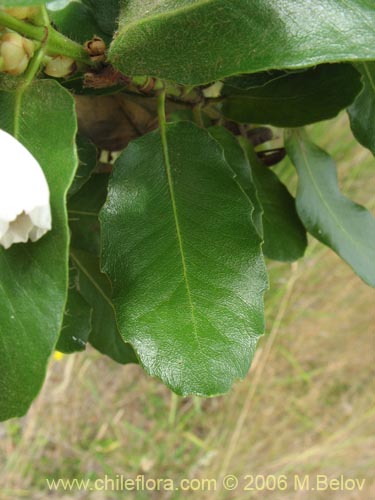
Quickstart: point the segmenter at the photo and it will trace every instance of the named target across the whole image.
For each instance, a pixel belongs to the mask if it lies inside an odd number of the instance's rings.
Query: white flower
[[[0,129],[0,244],[6,249],[15,243],[39,240],[51,227],[51,213],[49,199],[49,188],[43,172],[39,164],[27,149],[12,136]]]

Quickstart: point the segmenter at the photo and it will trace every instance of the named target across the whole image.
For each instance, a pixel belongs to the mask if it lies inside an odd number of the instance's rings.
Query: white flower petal
[[[25,242],[29,240],[35,241],[42,237],[51,227],[51,213],[49,199],[49,188],[43,172],[38,162],[24,146],[12,136],[0,129],[0,153],[1,157],[0,168],[0,243],[4,248],[8,248],[14,243]]]

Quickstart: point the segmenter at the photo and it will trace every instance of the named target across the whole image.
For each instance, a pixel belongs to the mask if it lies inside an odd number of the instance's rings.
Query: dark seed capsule
[[[282,161],[285,157],[286,156],[286,152],[285,148],[279,148],[275,149],[257,152],[257,155],[260,160],[265,166],[270,167],[271,167]]]
[[[237,122],[227,120],[224,124],[225,128],[231,132],[235,135],[241,135],[241,131],[238,123],[235,123]]]
[[[267,127],[259,127],[251,129],[247,132],[247,136],[250,141],[253,145],[254,147],[269,141],[273,139],[273,133],[271,129]]]

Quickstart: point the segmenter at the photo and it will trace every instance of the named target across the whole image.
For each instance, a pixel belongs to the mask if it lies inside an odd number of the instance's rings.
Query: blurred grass
[[[305,498],[368,499],[374,496],[375,445],[374,424],[374,318],[375,304],[373,292],[332,252],[312,239],[305,259],[292,265],[269,263],[271,288],[266,297],[267,333],[262,339],[249,375],[226,396],[206,400],[175,397],[157,381],[149,378],[136,366],[120,367],[93,351],[52,361],[45,386],[26,417],[0,425],[0,499],[89,498],[95,500],[128,497],[142,500],[148,498],[250,499],[259,496],[276,500]],[[115,477],[117,473],[134,479],[138,473],[153,478],[217,478],[230,473],[242,477],[248,474],[288,474],[325,474],[331,478],[340,476],[367,479],[363,491],[297,492],[292,491],[228,492],[138,492],[65,492],[47,492],[45,478],[100,478],[105,474]],[[374,158],[353,140],[346,118],[343,114],[338,119],[310,127],[312,137],[338,161],[340,184],[346,194],[371,209],[375,207],[373,183]],[[293,169],[285,162],[277,169],[293,190]]]

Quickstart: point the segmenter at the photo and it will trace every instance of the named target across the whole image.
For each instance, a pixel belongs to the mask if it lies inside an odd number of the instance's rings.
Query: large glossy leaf
[[[100,271],[99,260],[96,256],[81,250],[71,249],[71,258],[78,272],[78,285],[80,293],[88,304],[92,307],[91,331],[89,337],[90,344],[103,354],[107,355],[115,361],[122,364],[133,363],[137,363],[138,361],[131,346],[123,341],[119,333],[116,322],[113,306],[111,299],[111,285],[107,277]]]
[[[88,303],[83,298],[77,289],[77,271],[71,268],[70,275],[70,279],[68,297],[65,310],[63,323],[60,335],[56,346],[56,350],[68,354],[85,350],[91,329],[91,320],[92,310]]]
[[[117,161],[110,185],[108,198],[101,215],[103,235],[103,265],[113,284],[114,292],[113,299],[120,331],[124,338],[132,344],[147,372],[160,378],[178,394],[214,395],[227,391],[235,380],[246,375],[259,337],[263,331],[263,293],[267,284],[260,239],[252,222],[248,199],[233,178],[233,174],[224,157],[222,149],[207,132],[186,121],[168,125],[131,143]]]
[[[302,221],[309,232],[320,241],[329,246],[343,258],[365,282],[375,287],[375,220],[365,208],[353,202],[341,194],[339,190],[335,165],[329,155],[311,142],[302,130],[288,131],[286,146],[288,153],[296,167],[299,178],[297,197],[297,211]]]
[[[14,93],[0,93],[0,126],[16,136],[38,160],[44,171],[50,187],[53,229],[37,243],[17,244],[7,250],[0,249],[0,420],[24,414],[41,387],[45,374],[47,362],[59,336],[66,301],[68,282],[68,230],[65,197],[78,162],[74,140],[76,125],[73,98],[55,81],[40,81],[32,84],[26,91]]]
[[[375,156],[375,62],[363,63],[355,65],[362,75],[364,86],[363,90],[348,110],[352,130],[356,138],[360,143],[371,151]]]
[[[71,258],[78,271],[78,287],[79,291],[92,308],[92,327],[89,337],[89,341],[96,349],[120,363],[138,362],[130,345],[125,343],[119,333],[116,323],[114,310],[111,298],[112,293],[110,281],[100,270],[99,256],[100,252],[100,226],[98,218],[99,212],[105,201],[107,194],[108,174],[94,174],[79,192],[74,195],[69,201],[69,222],[72,234]]]
[[[219,143],[223,147],[226,160],[233,171],[239,184],[250,200],[252,207],[252,219],[254,224],[257,229],[260,236],[264,235],[263,234],[262,218],[263,210],[260,203],[254,183],[252,171],[248,158],[238,141],[225,127],[215,126],[208,129],[210,133]]]
[[[246,140],[242,138],[241,143],[248,156],[248,160],[251,166],[254,181],[260,203],[263,209],[263,254],[269,258],[280,261],[292,262],[303,256],[307,245],[306,231],[299,218],[296,211],[295,201],[287,189],[274,172],[260,163],[252,145]]]
[[[270,124],[281,127],[296,127],[331,118],[337,115],[339,111],[350,105],[362,88],[359,74],[351,64],[326,64],[301,72],[290,73],[276,79],[271,80],[268,84],[242,91],[227,85],[225,91],[228,95],[223,104],[223,112],[226,117],[235,121],[246,123]]]
[[[202,84],[240,73],[250,73],[273,69],[309,67],[321,63],[375,59],[375,12],[373,0],[201,0],[127,0],[122,7],[118,34],[111,47],[109,55],[110,61],[125,74],[154,76],[187,84]]]

